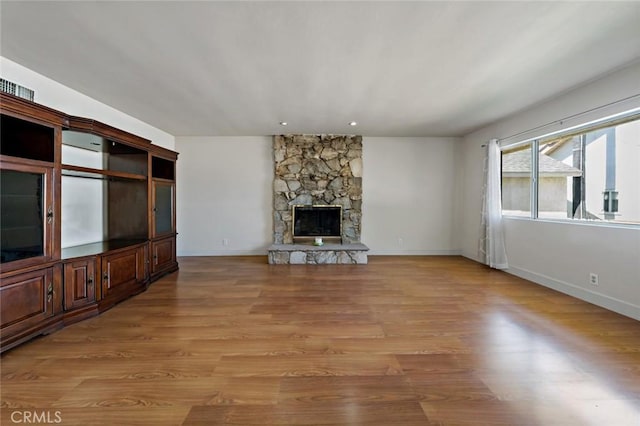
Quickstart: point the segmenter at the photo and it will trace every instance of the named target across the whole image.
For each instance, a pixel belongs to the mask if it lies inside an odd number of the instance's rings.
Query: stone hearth
[[[275,244],[268,248],[269,264],[368,264],[367,252],[369,248],[363,244],[359,243],[352,244],[326,244],[322,246],[318,246],[299,244]]]

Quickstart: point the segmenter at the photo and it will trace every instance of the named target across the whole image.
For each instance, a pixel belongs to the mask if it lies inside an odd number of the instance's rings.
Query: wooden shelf
[[[62,176],[67,176],[93,178],[108,178],[108,177],[125,179],[136,180],[147,180],[147,176],[131,173],[90,168],[86,167],[62,164]]]

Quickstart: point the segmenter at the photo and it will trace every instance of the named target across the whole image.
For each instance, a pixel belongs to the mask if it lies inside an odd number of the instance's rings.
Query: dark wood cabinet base
[[[0,147],[1,199],[3,212],[0,224],[1,247],[0,292],[0,353],[31,339],[96,315],[145,290],[153,280],[178,269],[176,258],[175,187],[177,153],[155,145],[149,140],[88,118],[75,117],[39,104],[0,92],[1,143]],[[77,242],[78,246],[62,247],[63,242]]]
[[[13,347],[37,335],[51,332],[63,326],[61,273],[59,265],[17,274],[3,279],[0,288],[1,342],[3,351]]]

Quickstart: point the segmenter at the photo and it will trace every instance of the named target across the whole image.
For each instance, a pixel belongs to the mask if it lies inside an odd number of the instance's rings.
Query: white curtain
[[[499,145],[497,139],[492,139],[487,143],[484,167],[483,206],[482,210],[481,231],[479,246],[479,254],[484,263],[495,269],[508,269],[508,264],[503,233],[502,211],[501,198],[501,154]]]

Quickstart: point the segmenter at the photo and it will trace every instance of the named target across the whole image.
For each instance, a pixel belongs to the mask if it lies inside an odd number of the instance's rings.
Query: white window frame
[[[500,146],[501,152],[528,145],[531,150],[530,202],[530,217],[515,215],[503,214],[503,216],[511,219],[530,220],[537,220],[547,222],[556,222],[578,224],[585,224],[599,226],[624,227],[630,227],[635,228],[640,227],[640,222],[618,222],[605,220],[581,219],[563,218],[565,219],[547,218],[538,218],[538,206],[539,147],[541,142],[545,142],[551,139],[576,134],[582,134],[602,128],[608,127],[633,121],[640,121],[640,107],[638,107],[627,111],[563,129],[518,141],[501,141]],[[558,123],[562,124],[562,120]]]

